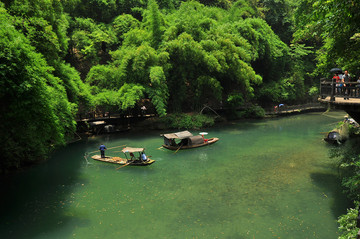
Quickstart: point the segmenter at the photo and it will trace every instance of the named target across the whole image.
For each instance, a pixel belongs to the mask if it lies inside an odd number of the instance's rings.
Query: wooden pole
[[[120,145],[122,146],[117,146],[109,148],[107,148],[109,149],[107,150],[116,148],[120,147],[127,146],[125,145]],[[98,150],[90,152],[88,154],[94,153],[98,151]]]
[[[127,163],[123,165],[115,169],[117,170],[126,166],[130,164],[131,163]]]
[[[330,102],[336,101],[335,100],[335,95],[334,97],[335,92],[335,88],[334,79],[332,79],[331,90]]]
[[[184,145],[181,144],[179,148],[174,152],[174,154],[178,152],[178,150]]]

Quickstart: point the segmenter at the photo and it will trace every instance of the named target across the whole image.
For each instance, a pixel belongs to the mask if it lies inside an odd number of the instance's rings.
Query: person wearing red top
[[[341,93],[341,87],[342,87],[340,78],[337,73],[335,73],[332,79],[334,79],[334,80],[336,83],[336,87],[335,94],[336,94],[340,95]]]

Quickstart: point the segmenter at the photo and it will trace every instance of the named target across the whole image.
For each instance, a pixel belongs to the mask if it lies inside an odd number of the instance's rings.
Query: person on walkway
[[[106,148],[104,144],[101,144],[99,148],[101,154],[101,158],[105,158],[105,152]]]
[[[345,99],[349,100],[350,92],[351,94],[350,84],[349,84],[351,80],[351,77],[347,70],[345,70],[343,77],[342,76],[344,87],[344,97],[345,95],[344,99],[347,100]]]
[[[143,117],[146,113],[147,108],[146,107],[144,104],[141,108],[141,114]]]
[[[336,72],[333,77],[333,79],[336,83],[335,87],[336,85],[335,93],[336,95],[340,95],[341,93],[341,80],[338,74]]]
[[[360,98],[360,76],[357,81],[356,90],[356,97]]]

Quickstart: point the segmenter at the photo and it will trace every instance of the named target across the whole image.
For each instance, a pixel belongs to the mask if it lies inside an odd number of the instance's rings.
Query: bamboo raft
[[[121,150],[124,154],[125,158],[111,156],[107,156],[102,158],[101,155],[95,155],[91,157],[93,159],[99,161],[110,163],[117,164],[125,166],[129,165],[140,166],[145,166],[150,165],[156,161],[149,158],[152,156],[146,156],[145,155],[145,148],[138,148],[126,147]],[[134,156],[134,153],[138,153],[138,157]],[[143,160],[141,156],[145,156]]]
[[[99,161],[110,163],[122,165],[128,165],[141,166],[145,166],[150,165],[156,161],[149,158],[145,161],[137,159],[136,160],[126,159],[120,157],[106,156],[105,158],[101,158],[101,156],[99,155],[95,155],[91,157],[93,159]]]

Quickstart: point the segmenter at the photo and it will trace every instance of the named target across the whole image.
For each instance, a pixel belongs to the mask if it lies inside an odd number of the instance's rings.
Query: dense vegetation
[[[14,0],[0,2],[1,24],[0,37],[1,99],[2,113],[1,117],[2,149],[1,168],[19,167],[26,163],[42,159],[55,147],[64,144],[73,134],[76,129],[75,114],[93,112],[118,112],[127,114],[139,109],[146,101],[160,118],[170,113],[197,112],[206,104],[212,107],[227,109],[230,113],[245,105],[254,109],[245,111],[242,116],[258,116],[253,112],[261,112],[261,106],[280,102],[287,103],[307,100],[307,90],[311,85],[305,83],[303,70],[298,66],[309,51],[297,44],[289,45],[293,30],[293,20],[291,16],[295,8],[289,2],[255,1],[240,0],[236,1],[217,0],[211,1],[150,1],[98,0],[91,1],[77,0]],[[287,11],[273,10],[272,5],[279,7],[286,6]],[[271,25],[277,31],[279,36],[273,31]],[[283,27],[281,21],[287,22]]]
[[[355,0],[200,0],[147,0],[1,0],[0,5],[0,59],[1,151],[1,170],[20,167],[29,162],[44,159],[54,147],[65,144],[76,130],[75,118],[78,113],[114,111],[126,114],[141,107],[145,102],[149,102],[156,113],[161,117],[171,113],[164,121],[170,120],[174,127],[180,127],[175,120],[177,113],[198,112],[205,104],[212,107],[225,109],[230,113],[241,107],[249,108],[239,115],[246,117],[263,116],[263,107],[281,103],[300,103],[310,100],[317,92],[318,78],[329,75],[329,68],[342,67],[354,75],[360,75],[360,4]],[[351,167],[358,167],[358,154],[352,158]],[[350,186],[350,191],[355,194],[354,200],[358,200],[358,190],[353,191]],[[183,117],[185,124],[194,120]]]
[[[74,119],[76,113],[116,111],[126,113],[139,109],[144,102],[149,102],[156,113],[161,117],[169,113],[199,111],[205,104],[215,108],[222,108],[231,113],[244,106],[253,108],[242,116],[262,115],[261,107],[282,103],[292,104],[309,101],[316,92],[318,78],[328,73],[328,69],[334,66],[342,66],[357,74],[359,62],[358,4],[352,1],[292,0],[251,0],[173,1],[77,0],[3,0],[0,4],[2,22],[1,37],[1,83],[4,87],[1,93],[4,129],[12,128],[15,133],[3,137],[5,144],[4,154],[10,156],[9,152],[19,152],[18,163],[4,159],[3,164],[16,166],[25,158],[32,160],[45,156],[51,147],[64,143],[75,130]],[[28,137],[44,134],[51,139],[40,137],[44,141],[28,140],[18,140],[23,131],[25,126]],[[32,124],[44,125],[45,121],[49,127],[27,127]],[[29,151],[27,144],[34,144],[35,149]],[[41,113],[33,113],[35,103]]]
[[[357,238],[357,234],[360,229],[358,227],[358,223],[357,219],[359,215],[360,189],[360,177],[359,173],[360,167],[360,148],[359,150],[360,139],[357,137],[350,140],[346,142],[346,144],[341,147],[336,147],[331,150],[331,157],[338,160],[339,164],[339,170],[342,183],[345,192],[350,200],[354,201],[354,208],[349,208],[347,214],[341,216],[338,221],[340,226],[339,227],[339,231],[341,232],[341,236],[338,238]]]

